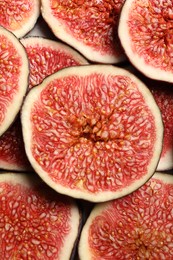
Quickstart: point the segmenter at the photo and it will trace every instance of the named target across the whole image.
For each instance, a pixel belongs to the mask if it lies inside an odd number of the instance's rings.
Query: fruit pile
[[[0,259],[9,260],[54,260],[83,259],[102,260],[173,259],[173,89],[173,39],[172,35],[173,11],[173,3],[169,1],[145,0],[94,0],[90,1],[80,0],[14,0],[0,3],[0,51],[0,212]]]

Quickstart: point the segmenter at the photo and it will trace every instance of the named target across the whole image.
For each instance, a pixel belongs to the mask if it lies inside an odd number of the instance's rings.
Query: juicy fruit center
[[[19,184],[12,185],[7,183],[0,183],[0,239],[1,257],[4,259],[52,259],[58,259],[57,257],[64,244],[64,238],[70,231],[69,221],[71,213],[70,210],[70,205],[66,202],[52,199],[53,195],[46,190],[47,197],[40,191],[46,187],[40,186],[34,189],[26,188]]]
[[[148,171],[148,167],[153,154],[154,145],[156,137],[155,128],[155,122],[152,114],[145,102],[143,97],[136,85],[129,77],[121,76],[106,76],[98,73],[94,73],[89,76],[68,76],[61,79],[56,79],[49,83],[41,93],[39,99],[35,102],[31,111],[32,133],[32,155],[44,171],[46,171],[52,180],[59,183],[63,186],[73,189],[83,190],[88,192],[111,191],[119,190],[139,179]]]
[[[115,1],[109,0],[104,1],[100,0],[88,1],[72,1],[50,0],[50,6],[52,10],[52,14],[59,19],[67,25],[66,29],[68,33],[72,34],[74,37],[88,46],[92,47],[93,49],[101,52],[101,54],[107,53],[112,54],[116,53],[117,55],[122,53],[122,52],[117,35],[117,29],[118,21],[120,10],[124,2],[124,0]],[[118,42],[116,47],[114,42]]]
[[[173,248],[172,244],[173,236],[173,212],[172,208],[173,196],[173,192],[172,185],[168,184],[164,185],[161,181],[154,179],[146,184],[137,191],[126,197],[117,200],[107,206],[100,215],[95,217],[91,224],[88,235],[89,247],[93,255],[93,260],[100,259],[119,259],[170,259],[173,254]]]
[[[129,12],[128,23],[129,31],[131,38],[131,42],[133,51],[144,58],[145,62],[150,64],[156,68],[160,68],[166,71],[173,71],[172,49],[173,39],[172,35],[173,33],[173,5],[172,1],[159,1],[155,0],[149,1],[148,0],[142,1],[138,1],[134,0],[132,4],[131,8]]]
[[[6,36],[2,35],[0,35],[0,125],[2,124],[5,117],[7,107],[12,101],[19,88],[19,84],[18,84],[20,72],[20,68],[22,64],[22,60],[14,46]]]
[[[14,31],[21,28],[22,26],[30,17],[32,13],[34,8],[33,3],[33,1],[27,0],[29,1],[23,0],[13,0],[9,2],[8,0],[2,0],[4,1],[0,1],[0,24],[9,30]]]

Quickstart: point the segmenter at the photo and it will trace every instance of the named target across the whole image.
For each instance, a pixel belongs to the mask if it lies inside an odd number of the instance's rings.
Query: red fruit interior
[[[94,218],[89,229],[88,238],[89,248],[93,260],[110,259],[124,259],[124,255],[128,259],[172,259],[173,253],[173,249],[172,245],[173,237],[172,229],[173,213],[172,205],[173,199],[173,186],[169,184],[163,184],[163,182],[159,180],[154,180],[148,182],[137,191],[123,198],[114,201],[105,207],[102,213]]]
[[[11,0],[10,2],[8,1],[1,1],[0,4],[0,24],[9,30],[16,30],[22,27],[22,25],[26,23],[28,19],[29,18],[30,18],[34,11],[34,5],[33,1],[29,0]]]
[[[6,36],[2,35],[0,35],[0,125],[2,124],[6,114],[7,107],[10,105],[18,91],[19,87],[18,80],[19,82],[20,74],[20,67],[22,66],[22,62],[21,57],[16,50],[13,44]]]
[[[15,169],[21,169],[19,168],[27,169],[31,168],[31,167],[27,159],[24,147],[22,133],[20,119],[18,118],[15,122],[0,138],[0,168],[5,162],[6,168]]]
[[[122,49],[121,49],[117,35],[117,30],[119,15],[122,6],[125,0],[113,1],[114,0],[104,1],[97,0],[87,1],[82,0],[78,1],[72,1],[50,0],[50,7],[52,10],[52,14],[57,18],[64,24],[66,25],[66,31],[78,40],[86,45],[103,54],[114,54],[118,55],[122,54]]]
[[[69,202],[62,197],[52,192],[42,185],[32,188],[28,188],[20,184],[13,184],[5,182],[0,182],[0,232],[1,240],[0,238],[1,258],[4,259],[38,259],[53,260],[58,259],[60,251],[64,245],[64,240],[71,230],[70,222],[71,212],[71,206]],[[44,195],[46,190],[46,196]]]
[[[163,86],[159,86],[151,87],[151,90],[158,105],[161,111],[164,127],[164,132],[163,147],[161,156],[164,156],[167,151],[173,149],[173,91],[172,86],[164,84]]]
[[[135,84],[129,77],[123,76],[107,76],[98,73],[94,73],[88,76],[67,76],[60,79],[52,80],[42,91],[39,98],[35,103],[31,111],[32,135],[32,155],[45,172],[46,171],[52,180],[66,187],[73,189],[85,190],[91,192],[120,190],[142,177],[148,171],[148,167],[153,154],[153,149],[156,137],[155,128],[155,121],[151,112],[142,95]]]
[[[64,50],[59,47],[59,49],[52,49],[50,45],[49,47],[45,47],[40,44],[31,44],[31,45],[26,43],[26,46],[25,46],[27,54],[29,59],[30,69],[29,88],[31,88],[41,83],[44,78],[61,69],[67,67],[78,65],[80,65],[80,62],[74,57],[69,53],[65,52]],[[43,44],[44,46],[44,42],[43,40]]]
[[[131,36],[130,43],[133,50],[134,54],[136,53],[140,56],[144,58],[147,65],[149,62],[152,67],[163,69],[163,70],[173,72],[173,64],[172,55],[173,33],[172,20],[173,16],[172,12],[173,8],[173,1],[159,1],[155,0],[149,1],[138,1],[134,0],[131,5],[130,12],[129,10],[128,24],[129,32]]]

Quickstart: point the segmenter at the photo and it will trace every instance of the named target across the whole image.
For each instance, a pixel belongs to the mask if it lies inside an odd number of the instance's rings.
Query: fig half
[[[79,228],[81,217],[76,203],[70,198],[58,194],[46,185],[34,174],[26,175],[22,173],[16,173],[8,172],[0,174],[0,245],[1,251],[0,253],[1,259],[7,260],[12,259],[61,260],[59,259],[69,260],[76,240],[78,236]]]
[[[79,254],[81,260],[90,260],[115,259],[119,260],[140,259],[148,259],[153,260],[160,259],[164,260],[173,259],[173,210],[172,206],[173,202],[173,176],[165,174],[157,173],[144,185],[136,191],[129,195],[119,199],[97,205],[93,209],[82,231],[79,243]]]
[[[21,42],[25,48],[29,61],[30,68],[29,89],[41,83],[44,78],[61,69],[67,67],[79,65],[84,65],[88,64],[87,60],[81,55],[70,47],[65,44],[52,40],[41,37],[35,37],[31,36],[33,37],[29,37],[21,39]]]
[[[40,0],[12,0],[10,1],[0,1],[0,25],[4,27],[13,33],[16,37],[20,38],[27,34],[34,26],[40,14]]]
[[[121,43],[124,49],[126,54],[133,65],[144,74],[149,77],[153,79],[170,82],[173,82],[173,37],[172,38],[173,30],[172,24],[173,22],[173,1],[167,1],[147,0],[143,1],[139,0],[126,0],[121,12],[119,23],[118,32]]]
[[[28,84],[29,67],[28,62],[27,56],[24,48],[17,38],[9,31],[2,27],[0,27],[0,136],[7,130],[14,120],[19,111],[23,101],[24,96],[25,96]]]
[[[55,36],[67,43],[79,51],[88,59],[92,61],[104,63],[116,63],[121,61],[125,59],[124,52],[120,44],[117,31],[119,16],[124,0],[112,1],[114,0],[104,1],[93,0],[91,1],[86,1],[82,0],[78,1],[44,0],[41,0],[41,12],[44,19],[47,23],[51,29]]]
[[[31,89],[25,100],[21,114],[23,134],[26,152],[29,160],[35,170],[45,182],[58,192],[67,194],[73,197],[80,198],[97,202],[104,201],[119,197],[128,194],[142,185],[151,177],[155,170],[160,156],[162,146],[163,128],[160,112],[151,93],[140,80],[130,73],[125,70],[108,65],[86,65],[66,68],[48,77],[38,86]]]
[[[65,67],[85,64],[89,64],[83,57],[74,50],[64,44],[56,42],[52,40],[45,39],[41,37],[28,37],[30,38],[21,39],[20,41],[23,45],[27,54],[29,62],[30,73],[29,76],[28,89],[29,89],[42,82],[45,77]],[[30,164],[27,159],[23,143],[22,131],[21,128],[20,119],[18,118],[14,123],[0,138],[0,169],[12,170],[25,171],[31,170]]]

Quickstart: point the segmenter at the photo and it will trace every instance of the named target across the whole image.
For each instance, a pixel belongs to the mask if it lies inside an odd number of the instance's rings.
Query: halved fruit
[[[72,66],[88,64],[88,62],[77,52],[70,47],[66,45],[59,42],[44,38],[40,37],[29,37],[21,40],[21,42],[25,48],[29,61],[30,68],[29,89],[41,83],[43,79],[53,73],[58,71],[63,68]]]
[[[28,158],[32,166],[45,182],[58,192],[67,194],[73,197],[94,201],[104,201],[119,197],[129,193],[138,188],[150,178],[154,172],[158,162],[162,147],[163,127],[160,112],[155,102],[151,93],[140,80],[130,73],[125,70],[108,65],[85,65],[66,68],[46,78],[43,83],[36,87],[31,89],[25,100],[21,113],[22,125],[25,147]]]
[[[173,52],[172,22],[173,16],[172,12],[173,6],[173,1],[167,1],[147,0],[143,1],[135,0],[126,0],[121,12],[118,31],[120,40],[126,54],[133,65],[144,74],[149,77],[158,80],[173,82],[173,58],[172,60]]]
[[[164,128],[163,145],[162,151],[159,162],[157,167],[157,171],[160,171],[173,169],[173,89],[171,84],[156,84],[156,82],[155,81],[153,86],[152,83],[149,87],[154,97],[157,104],[160,109],[163,121]]]
[[[116,259],[120,260],[129,259],[173,259],[173,207],[173,176],[164,174],[157,173],[144,185],[141,188],[129,195],[119,199],[97,205],[95,207],[92,211],[82,231],[79,243],[79,254],[81,260],[89,260]]]
[[[80,220],[81,219],[78,207],[72,199],[58,194],[49,188],[48,186],[41,182],[37,176],[30,174],[30,175],[10,173],[1,173],[0,176],[0,243],[1,253],[1,259],[7,260],[12,259],[30,259],[45,260],[70,259],[71,254],[76,240],[78,236]]]
[[[29,62],[30,72],[28,86],[29,89],[42,82],[45,77],[65,67],[79,65],[87,64],[88,63],[84,58],[71,48],[63,44],[50,40],[45,39],[40,37],[31,37],[20,40],[24,46],[28,56]],[[22,132],[20,123],[18,119],[11,128],[6,131],[0,139],[0,168],[8,170],[28,171],[31,168],[28,162],[25,151],[23,143]]]
[[[21,38],[22,37],[30,31],[34,26],[39,16],[40,12],[40,0],[13,0],[11,1],[1,1],[0,4],[0,14],[1,12],[0,19],[0,25],[4,27],[15,34],[17,38]]]
[[[79,51],[88,59],[92,61],[106,63],[116,63],[121,61],[125,59],[125,56],[120,44],[117,31],[119,16],[124,0],[112,1],[100,1],[96,0],[86,1],[72,1],[50,0],[41,0],[41,12],[43,17],[55,35],[62,40],[72,46]]]
[[[28,62],[27,56],[24,48],[17,38],[10,32],[2,27],[0,27],[0,136],[5,132],[14,120],[20,108],[27,89],[28,83],[28,77],[29,73]]]
[[[164,127],[163,144],[162,151],[158,165],[156,170],[159,171],[168,170],[173,169],[173,91],[172,84],[164,82],[159,82],[142,76],[137,73],[138,77],[143,81],[150,90],[151,91],[158,106],[161,112]]]

